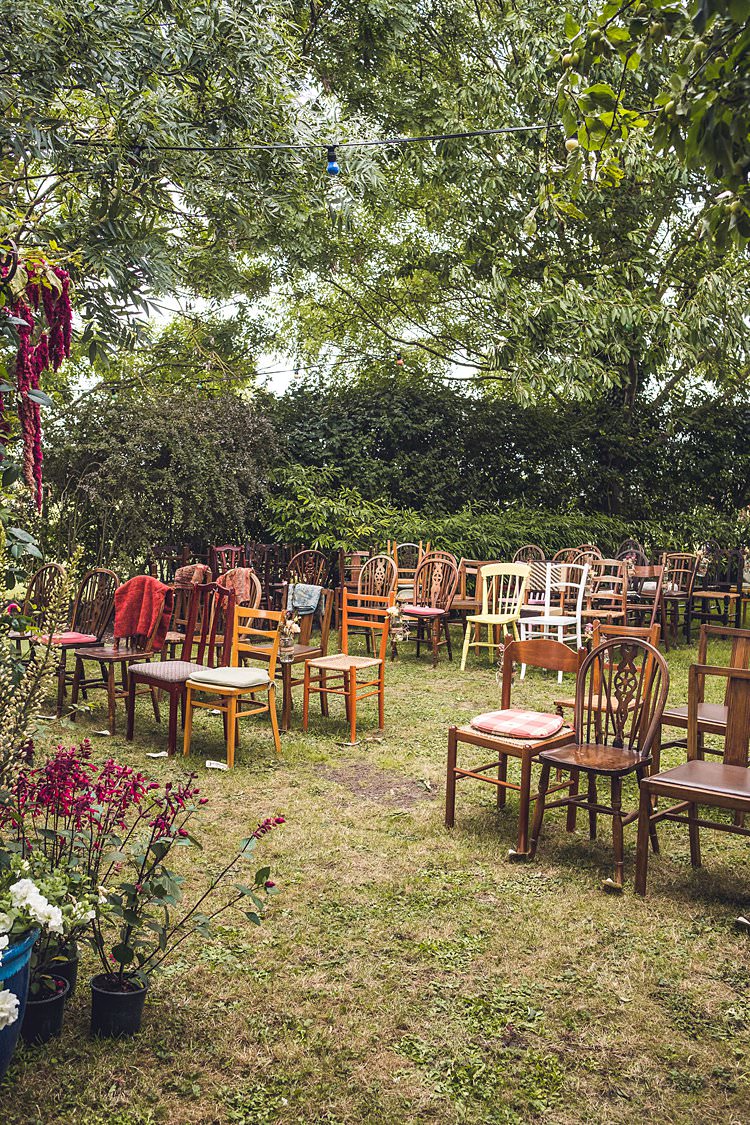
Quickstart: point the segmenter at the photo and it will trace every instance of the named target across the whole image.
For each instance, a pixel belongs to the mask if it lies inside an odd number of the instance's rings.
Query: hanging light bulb
[[[397,366],[402,367],[404,366],[404,361],[402,356],[400,352],[397,352],[396,358],[395,362]]]
[[[340,169],[336,155],[336,145],[332,145],[327,147],[327,166],[326,170],[329,175],[334,176],[339,175]]]

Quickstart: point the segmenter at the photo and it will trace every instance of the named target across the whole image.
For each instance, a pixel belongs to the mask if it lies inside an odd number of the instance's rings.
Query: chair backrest
[[[48,563],[37,570],[29,580],[23,604],[23,615],[31,619],[33,629],[40,632],[44,630],[47,616],[65,574],[64,568],[60,564],[54,563]]]
[[[357,592],[361,594],[383,596],[389,596],[396,586],[398,575],[398,569],[394,559],[390,555],[380,554],[372,557],[362,565],[358,575],[357,584]]]
[[[602,553],[598,547],[592,544],[586,544],[579,546],[571,562],[581,565],[592,563],[603,558]]]
[[[349,655],[349,629],[367,630],[374,634],[380,631],[381,635],[379,648],[377,654],[381,661],[385,662],[387,651],[387,643],[391,617],[388,611],[394,604],[395,598],[393,592],[386,597],[373,595],[355,594],[345,588],[342,592],[342,628],[341,633],[342,653]]]
[[[489,560],[477,560],[461,558],[458,567],[458,582],[456,594],[456,599],[460,602],[478,602],[481,594],[481,588],[480,571],[482,567],[488,565]]]
[[[578,675],[576,690],[576,737],[579,742],[607,745],[635,753],[642,757],[648,756],[660,723],[669,688],[669,671],[665,659],[656,648],[643,639],[628,637],[606,641],[592,650],[586,658]]]
[[[621,613],[624,621],[626,614],[628,581],[626,564],[622,560],[598,558],[589,563],[588,607],[590,611],[605,611]]]
[[[529,574],[526,589],[526,601],[528,605],[545,608],[549,586],[550,568],[551,564],[546,561],[538,559],[533,559],[527,562],[529,569]]]
[[[238,667],[240,655],[253,655],[253,650],[258,643],[262,643],[267,654],[269,679],[273,682],[280,643],[280,626],[284,614],[280,611],[269,610],[246,606],[235,607],[230,662],[233,667]],[[270,639],[271,643],[270,653],[267,647]]]
[[[530,564],[535,561],[543,563],[546,559],[545,551],[540,546],[533,544],[526,544],[518,549],[515,553],[512,560],[514,562],[521,562]]]
[[[166,601],[168,612],[174,603],[174,592],[170,587],[158,589],[163,583],[149,575],[137,575],[118,586],[119,597],[133,596],[134,591],[141,590],[141,600],[145,599],[149,586],[155,585],[157,589],[153,600],[154,611],[152,627],[149,633],[136,633],[123,636],[115,636],[114,643],[115,650],[128,649],[145,654],[153,652],[154,641],[161,625]],[[115,629],[117,626],[117,608],[115,608]]]
[[[632,565],[626,556],[624,560],[627,571],[629,590],[636,596],[641,607],[651,605],[651,616],[649,625],[654,625],[659,611],[663,586],[664,570],[664,565]]]
[[[246,566],[245,548],[241,546],[228,544],[221,546],[211,546],[209,552],[209,566],[215,578],[230,570]]]
[[[181,549],[174,545],[161,544],[152,546],[147,559],[148,574],[167,585],[173,581],[177,569],[181,564],[182,556]]]
[[[657,649],[660,641],[661,628],[659,624],[653,623],[647,627],[643,626],[614,625],[607,622],[603,624],[596,618],[592,624],[591,648],[595,648],[606,641],[617,638],[632,637],[644,639]]]
[[[547,578],[545,590],[545,611],[549,614],[553,606],[558,606],[563,613],[574,614],[577,618],[581,616],[584,598],[587,586],[589,571],[589,563],[571,562],[567,563],[547,563]]]
[[[338,550],[337,573],[337,582],[339,586],[345,585],[351,589],[357,589],[360,572],[370,556],[370,552],[364,550],[346,551],[342,548]]]
[[[689,597],[693,590],[698,562],[698,555],[693,553],[679,552],[667,552],[662,557],[661,561],[664,567],[663,592],[667,596],[676,594]]]
[[[258,609],[262,596],[262,588],[260,580],[252,568],[242,566],[231,569],[217,576],[217,584],[235,591],[235,605]]]
[[[706,666],[709,662],[709,644],[712,639],[728,641],[732,641],[728,667],[740,669],[747,669],[750,665],[750,630],[704,624],[700,626],[698,645],[697,663]]]
[[[631,561],[635,566],[642,567],[648,566],[649,559],[644,547],[639,541],[631,538],[623,541],[615,554],[615,558],[627,561]]]
[[[699,745],[698,705],[703,699],[705,677],[718,676],[726,678],[725,698],[727,709],[727,717],[723,759],[724,765],[748,767],[748,744],[750,740],[750,669],[734,667],[723,668],[702,664],[690,665],[688,684],[688,725],[687,729],[688,759],[695,760],[701,756],[702,751]]]
[[[574,561],[580,549],[577,547],[567,547],[559,550],[553,555],[551,561],[554,563],[570,563]]]
[[[302,645],[310,645],[312,641],[312,634],[315,618],[320,620],[320,648],[324,656],[327,652],[335,595],[335,591],[325,586],[321,591],[317,609],[315,613],[299,614],[300,631],[296,643]]]
[[[744,562],[744,553],[740,548],[724,549],[714,546],[702,554],[696,569],[695,588],[715,590],[738,593],[742,593]]]
[[[398,570],[398,581],[400,585],[412,583],[418,567],[426,552],[429,552],[429,543],[427,544],[426,551],[422,541],[398,543],[394,541],[389,546]]]
[[[286,579],[290,582],[303,583],[308,585],[323,586],[327,585],[330,567],[329,561],[326,555],[318,550],[307,549],[297,553],[289,560],[286,571]]]
[[[586,649],[582,648],[576,651],[559,641],[547,638],[539,638],[521,641],[515,641],[509,633],[504,638],[503,654],[501,708],[506,709],[511,706],[511,695],[514,663],[521,664],[554,672],[567,672],[578,673],[587,655]]]
[[[235,603],[234,591],[214,583],[194,584],[187,592],[188,609],[181,660],[194,661],[207,667],[214,667],[227,664],[230,656],[229,646],[224,643],[224,638],[233,634]]]
[[[448,611],[454,596],[458,581],[458,568],[454,557],[443,552],[431,552],[424,556],[418,566],[414,578],[414,587],[413,604]]]
[[[71,630],[96,636],[100,641],[104,635],[113,613],[115,592],[119,586],[119,578],[114,572],[105,568],[94,568],[83,576],[76,595],[71,616]]]
[[[524,599],[530,568],[528,564],[520,563],[494,563],[482,567],[480,573],[482,584],[482,614],[518,616]]]

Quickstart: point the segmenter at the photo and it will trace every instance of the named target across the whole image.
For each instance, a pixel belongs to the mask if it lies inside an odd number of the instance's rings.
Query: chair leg
[[[438,652],[439,634],[440,626],[439,619],[433,619],[431,626],[432,658],[432,663],[433,667],[436,667],[438,662]]]
[[[455,769],[457,761],[457,727],[451,726],[448,732],[448,741],[446,787],[445,820],[446,827],[450,828],[454,827],[455,819],[455,802],[456,780]]]
[[[236,730],[237,696],[233,695],[226,698],[226,751],[227,765],[231,770],[234,766],[236,735]]]
[[[157,723],[160,723],[160,718],[159,695],[158,690],[152,686],[150,692],[155,719]]]
[[[278,757],[281,755],[281,746],[276,706],[276,685],[272,683],[269,687],[269,708],[275,751]]]
[[[183,755],[186,756],[189,754],[191,740],[193,719],[192,692],[191,688],[187,686],[186,693],[186,706],[184,726],[183,745]]]
[[[448,658],[451,663],[453,659],[452,652],[452,646],[448,618],[447,613],[443,619],[443,620]]]
[[[622,813],[622,783],[620,777],[613,777],[611,781],[611,804],[613,812],[613,845],[615,869],[614,887],[622,889],[624,878],[624,851]]]
[[[531,779],[531,753],[524,752],[521,761],[521,770],[518,833],[516,853],[520,856],[525,856],[529,849],[528,841]]]
[[[72,708],[71,719],[75,723],[77,716],[76,707],[78,700],[80,683],[84,676],[84,666],[81,657],[76,657],[74,674],[71,692],[71,704]]]
[[[577,806],[572,803],[567,806],[566,831],[573,834],[576,830]],[[579,790],[579,771],[575,770],[571,772],[569,795],[573,797],[577,797]]]
[[[472,622],[467,622],[462,651],[461,664],[461,671],[464,671],[466,667],[466,663],[470,645],[472,626]]]
[[[107,671],[107,680],[108,722],[110,734],[114,735],[116,730],[116,692],[115,669],[111,663]]]
[[[503,781],[507,781],[507,755],[501,754],[499,759],[498,768],[498,780]],[[505,808],[507,793],[504,786],[497,786],[497,796],[496,801],[498,809]]]
[[[540,778],[529,850],[529,857],[532,858],[535,856],[541,831],[547,791],[549,784],[549,780],[551,767],[545,763],[542,766]]]
[[[348,680],[347,695],[349,699],[350,742],[353,746],[356,742],[357,701],[357,692],[356,669],[351,667],[348,674]]]
[[[589,805],[596,804],[597,800],[597,784],[595,775],[590,774],[588,778],[587,797]],[[596,839],[597,833],[597,814],[594,808],[589,807],[588,813],[589,817],[589,836],[591,840]]]
[[[126,706],[127,721],[126,722],[126,741],[132,741],[134,736],[135,699],[136,685],[135,679],[131,673],[128,677],[128,690]]]
[[[384,670],[381,665],[381,673],[379,677],[378,688],[378,713],[379,731],[384,731]]]
[[[66,653],[64,650],[61,654],[57,670],[57,692],[56,715],[58,719],[62,716],[64,705],[64,699],[66,687]]]
[[[328,697],[326,689],[327,675],[326,671],[320,670],[320,686],[322,690],[319,695],[321,714],[324,718],[329,716],[329,706]]]
[[[310,666],[306,661],[305,666],[303,684],[303,711],[302,720],[303,730],[307,731],[308,727],[310,686]]]
[[[645,896],[646,892],[649,852],[649,840],[651,820],[651,795],[646,784],[642,781],[640,792],[636,859],[635,890],[638,895]]]
[[[169,695],[168,751],[170,757],[174,755],[176,751],[176,747],[178,724],[178,716],[180,704],[180,698],[181,692],[170,690]]]
[[[697,806],[693,803],[688,806],[690,854],[692,867],[701,867],[701,862],[699,828],[696,822],[697,814]]]

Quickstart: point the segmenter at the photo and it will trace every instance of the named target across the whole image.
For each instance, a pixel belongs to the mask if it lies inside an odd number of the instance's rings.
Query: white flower
[[[17,996],[9,990],[2,990],[0,993],[0,1031],[11,1025],[18,1019],[19,1001]]]
[[[107,888],[101,885],[98,888],[98,892],[99,896],[98,901],[100,905],[107,902]]]
[[[1,966],[3,957],[2,952],[7,947],[9,943],[9,939],[7,935],[0,935],[0,964]]]
[[[0,934],[7,933],[11,928],[13,921],[8,914],[0,912]]]
[[[42,897],[35,883],[31,879],[23,878],[14,883],[10,888],[10,893],[12,905],[17,909],[21,909],[30,905],[32,901],[37,900]]]
[[[63,934],[63,916],[60,908],[52,905],[43,900],[44,905],[41,905],[33,912],[35,920],[45,927],[52,933]]]

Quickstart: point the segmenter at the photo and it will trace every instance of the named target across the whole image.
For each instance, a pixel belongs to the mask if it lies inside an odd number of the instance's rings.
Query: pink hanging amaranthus
[[[72,311],[69,293],[70,279],[68,271],[61,267],[48,267],[48,272],[54,274],[60,287],[38,280],[41,272],[31,264],[27,268],[28,280],[24,294],[16,298],[4,311],[23,323],[17,325],[19,344],[15,365],[15,377],[19,394],[18,411],[23,444],[23,476],[33,493],[38,510],[42,507],[42,435],[40,406],[28,393],[39,389],[41,375],[51,365],[55,372],[70,352],[72,325]],[[5,445],[9,428],[4,420],[4,400],[0,395],[0,444]],[[43,311],[46,326],[34,342],[34,334]]]

